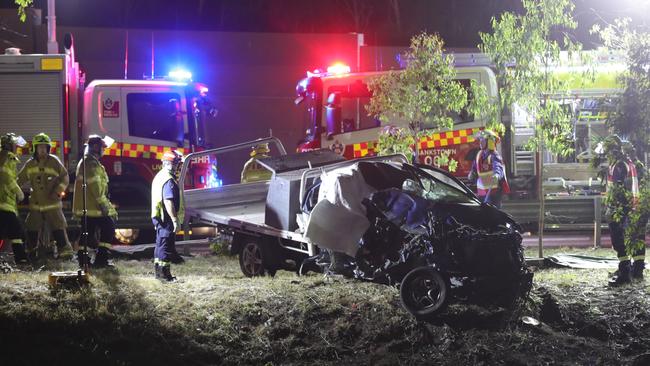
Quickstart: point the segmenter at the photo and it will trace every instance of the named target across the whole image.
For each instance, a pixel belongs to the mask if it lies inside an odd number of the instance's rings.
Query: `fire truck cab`
[[[327,72],[316,71],[307,73],[307,77],[301,80],[296,87],[298,97],[296,103],[304,103],[307,123],[305,139],[299,143],[298,152],[321,148],[328,148],[338,152],[349,159],[375,154],[375,146],[383,123],[368,114],[365,108],[373,94],[368,89],[368,80],[386,73],[386,71],[351,73],[349,67],[340,64],[329,67]],[[454,115],[454,131],[440,131],[419,141],[419,162],[445,168],[438,163],[437,156],[444,150],[450,153],[450,157],[458,161],[458,168],[455,175],[465,177],[471,168],[472,159],[466,159],[475,148],[473,134],[486,125],[486,120],[480,116],[475,116],[464,111]],[[456,71],[456,80],[468,89],[472,79],[485,86],[489,98],[496,98],[497,94],[496,76],[488,66],[457,66]],[[408,127],[407,121],[392,120],[389,125],[401,127]]]

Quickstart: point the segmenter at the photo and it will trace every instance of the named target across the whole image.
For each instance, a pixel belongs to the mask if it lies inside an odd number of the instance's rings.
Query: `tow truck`
[[[136,240],[141,229],[151,229],[149,206],[151,181],[160,167],[160,158],[165,151],[174,149],[186,154],[205,148],[206,123],[216,113],[209,102],[207,85],[190,81],[191,76],[185,72],[173,71],[166,79],[140,80],[94,80],[85,86],[85,75],[76,60],[72,35],[66,34],[64,41],[64,54],[20,54],[15,48],[0,56],[0,125],[3,131],[17,133],[29,141],[36,133],[45,132],[52,138],[54,146],[52,152],[60,158],[74,179],[77,164],[81,156],[85,139],[91,134],[110,135],[116,142],[108,148],[102,161],[109,176],[111,201],[118,207],[117,238],[124,243],[131,243]],[[206,160],[194,163],[191,177],[193,186],[215,185],[216,179],[210,162]],[[73,184],[70,184],[64,200],[64,212],[71,221],[70,204]],[[30,150],[29,146],[19,151],[24,162],[29,156]]]

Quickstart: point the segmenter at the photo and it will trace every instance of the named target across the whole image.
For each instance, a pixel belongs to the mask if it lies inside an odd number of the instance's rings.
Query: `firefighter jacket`
[[[241,173],[241,183],[245,183],[261,181],[269,181],[272,177],[272,172],[258,163],[258,158],[264,158],[269,156],[262,155],[258,155],[258,156],[250,158],[245,164]]]
[[[163,168],[153,179],[151,193],[151,217],[159,219],[161,222],[164,221],[165,213],[165,208],[163,200],[163,189],[165,184],[170,180],[176,181],[176,179],[169,170]],[[179,223],[182,223],[184,219],[184,204],[181,195],[179,198],[179,206],[177,212],[177,219]]]
[[[509,193],[510,191],[506,177],[505,168],[501,157],[495,150],[480,150],[477,154],[472,166],[470,176],[476,176],[477,194],[481,196],[488,194],[491,190],[502,189],[504,193]]]
[[[114,217],[118,214],[109,200],[108,195],[108,187],[109,179],[104,167],[98,159],[91,154],[85,155],[86,178],[87,185],[86,188],[86,210],[88,217]],[[80,160],[76,170],[76,179],[74,188],[73,207],[73,212],[76,217],[83,217],[83,192],[84,160]]]
[[[34,158],[29,159],[18,174],[18,185],[22,186],[28,181],[31,188],[31,192],[29,200],[29,210],[34,211],[41,212],[58,209],[62,209],[61,196],[69,184],[69,179],[67,171],[59,159],[53,155],[48,155],[42,162]]]
[[[17,164],[19,160],[15,154],[9,151],[4,150],[0,152],[0,211],[4,211],[17,213],[17,204],[16,200],[19,195],[20,187],[17,183],[17,177],[16,172]]]

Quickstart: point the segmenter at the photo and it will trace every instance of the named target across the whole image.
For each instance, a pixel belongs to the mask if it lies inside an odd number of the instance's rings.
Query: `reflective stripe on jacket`
[[[108,197],[108,187],[109,179],[104,167],[97,158],[88,153],[85,160],[87,188],[86,186],[86,211],[88,217],[93,217],[116,216],[116,211]],[[76,179],[74,188],[73,207],[73,212],[75,216],[79,217],[83,216],[83,176],[84,172],[83,159],[78,164],[76,171]]]

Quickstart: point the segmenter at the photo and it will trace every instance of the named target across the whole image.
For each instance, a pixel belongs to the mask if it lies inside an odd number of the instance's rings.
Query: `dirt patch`
[[[453,304],[433,323],[418,322],[400,307],[397,289],[353,280],[330,280],[318,275],[299,277],[283,271],[274,278],[243,278],[234,259],[219,257],[196,257],[172,270],[182,280],[175,284],[162,284],[153,279],[151,262],[118,261],[116,271],[99,271],[93,275],[89,288],[52,291],[47,287],[47,274],[52,269],[72,269],[74,264],[50,265],[39,272],[13,272],[0,275],[0,334],[3,364],[75,363],[82,358],[91,364],[194,364],[321,364],[325,365],[360,364],[526,365],[533,364],[646,364],[650,356],[646,349],[650,343],[649,286],[644,282],[618,289],[607,288],[607,272],[560,269],[538,270],[530,296],[515,313],[495,306],[485,307],[467,304]],[[537,325],[523,324],[520,316],[528,316],[540,321]]]

